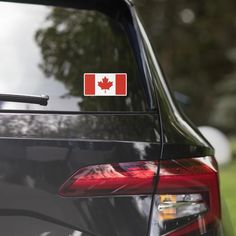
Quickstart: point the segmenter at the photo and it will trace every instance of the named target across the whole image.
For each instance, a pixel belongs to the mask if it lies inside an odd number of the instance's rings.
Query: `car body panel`
[[[59,188],[75,171],[85,166],[108,163],[131,162],[143,160],[154,160],[160,157],[160,128],[157,121],[157,115],[147,114],[114,115],[109,114],[91,115],[21,114],[9,114],[1,114],[0,123],[4,124],[1,129],[0,150],[0,171],[1,175],[0,188],[2,193],[0,197],[0,217],[7,217],[12,222],[22,216],[22,224],[26,224],[28,219],[28,231],[19,231],[26,236],[31,234],[25,232],[37,232],[38,228],[46,226],[40,230],[50,231],[54,236],[58,232],[62,235],[71,235],[67,232],[80,231],[85,235],[87,231],[92,235],[142,235],[146,233],[152,196],[132,196],[89,198],[80,199],[72,198],[63,198],[58,195]],[[18,231],[18,227],[4,231],[2,227],[0,232],[6,235],[14,235]],[[37,221],[42,221],[39,226],[35,228]],[[3,218],[3,222],[7,222],[7,219]]]

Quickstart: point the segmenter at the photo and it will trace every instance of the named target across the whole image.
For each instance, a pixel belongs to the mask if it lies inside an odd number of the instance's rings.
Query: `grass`
[[[231,219],[234,229],[235,233],[236,231],[236,158],[234,158],[232,162],[229,164],[220,168],[220,176],[221,190],[223,197],[223,198],[226,203]]]

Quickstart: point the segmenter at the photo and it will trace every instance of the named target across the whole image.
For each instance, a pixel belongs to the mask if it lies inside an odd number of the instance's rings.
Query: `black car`
[[[225,211],[221,206],[217,164],[214,158],[214,150],[199,132],[178,109],[167,85],[146,34],[135,9],[135,4],[128,0],[21,0],[17,1],[0,1],[0,89],[0,192],[0,236],[135,236],[178,235],[225,235],[230,226],[225,227],[224,220]],[[117,92],[110,93],[110,88],[117,82],[111,82],[110,76],[124,75],[124,94]],[[100,87],[104,96],[97,92],[86,94],[86,82],[86,75],[99,77],[92,86]]]

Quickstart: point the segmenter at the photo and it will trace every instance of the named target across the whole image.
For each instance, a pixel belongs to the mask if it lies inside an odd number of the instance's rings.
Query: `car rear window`
[[[0,93],[8,93],[42,95],[41,94],[49,95],[50,99],[47,107],[31,104],[27,104],[8,102],[0,102],[0,109],[41,110],[76,111],[146,111],[146,100],[140,79],[138,70],[132,50],[125,32],[120,24],[112,19],[98,12],[92,11],[69,9],[36,5],[2,2],[0,2],[0,13],[1,17],[0,28]],[[83,78],[85,73],[127,73],[127,96],[84,96],[84,89]]]

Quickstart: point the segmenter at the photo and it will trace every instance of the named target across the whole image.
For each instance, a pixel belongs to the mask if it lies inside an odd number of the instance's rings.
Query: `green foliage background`
[[[189,96],[191,100],[191,105],[186,108],[186,112],[191,119],[198,125],[211,125],[219,128],[230,135],[236,134],[236,13],[236,0],[230,0],[226,1],[222,0],[135,0],[135,2],[151,39],[167,78],[173,90],[180,92]]]

